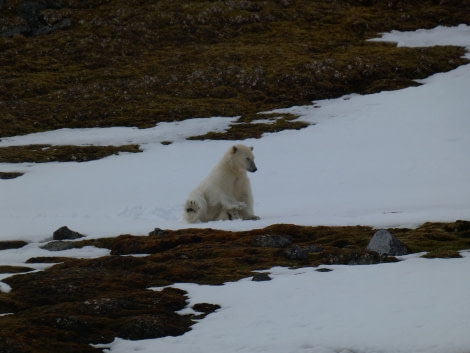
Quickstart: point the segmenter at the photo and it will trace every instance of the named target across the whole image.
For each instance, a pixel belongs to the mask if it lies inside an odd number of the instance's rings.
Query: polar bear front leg
[[[239,201],[238,201],[232,197],[225,195],[227,196],[222,197],[221,200],[222,207],[226,210],[242,210],[246,208],[247,207],[247,203]]]
[[[220,213],[216,219],[217,220],[233,220],[240,219],[240,218],[238,210],[234,209],[230,209],[230,210],[223,209]]]

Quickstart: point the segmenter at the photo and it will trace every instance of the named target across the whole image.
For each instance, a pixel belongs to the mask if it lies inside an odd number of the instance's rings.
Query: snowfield
[[[203,353],[209,352],[244,353],[260,352],[299,353],[399,353],[420,352],[433,353],[470,351],[470,338],[467,331],[470,325],[468,270],[470,266],[470,253],[466,252],[464,259],[442,260],[419,259],[417,255],[407,256],[405,261],[397,263],[366,266],[327,266],[334,271],[324,273],[308,268],[293,270],[274,268],[270,270],[273,280],[266,282],[254,282],[248,279],[222,286],[201,286],[193,284],[182,284],[175,286],[191,293],[191,305],[202,302],[218,303],[222,308],[195,325],[193,330],[180,337],[166,337],[160,339],[136,342],[116,339],[109,350],[114,353],[142,352]]]
[[[257,221],[222,221],[188,226],[182,219],[182,206],[188,194],[219,160],[232,141],[186,141],[185,137],[224,129],[237,118],[209,118],[162,124],[150,129],[117,128],[72,130],[67,129],[1,139],[0,146],[31,144],[141,144],[143,153],[123,154],[85,163],[0,164],[0,171],[23,171],[25,175],[11,180],[0,180],[0,240],[22,239],[32,243],[22,249],[0,251],[0,265],[20,265],[31,256],[44,256],[47,251],[39,249],[40,243],[50,238],[54,230],[64,225],[90,237],[114,236],[125,233],[146,234],[155,228],[176,229],[195,226],[232,230],[260,228],[276,223],[291,223],[305,225],[370,225],[376,227],[415,227],[427,221],[452,221],[470,218],[470,63],[447,73],[436,74],[420,82],[422,86],[364,96],[354,94],[336,99],[317,101],[312,105],[279,110],[300,115],[300,119],[313,125],[298,131],[285,131],[242,142],[253,147],[259,172],[250,175],[255,201],[255,213],[262,218]],[[270,270],[273,281],[253,282],[247,279],[217,287],[180,284],[174,285],[189,292],[190,303],[207,302],[221,305],[221,309],[194,325],[192,330],[183,336],[141,341],[117,340],[106,346],[111,353],[147,352],[223,352],[402,353],[470,353],[470,280],[470,252],[464,251],[461,259],[421,259],[418,254],[407,256],[400,263],[369,266],[331,266],[332,272],[320,273],[310,268],[293,270],[274,268]],[[378,40],[392,41],[404,46],[457,45],[470,49],[470,26],[461,25],[453,28],[440,27],[408,33],[392,31]],[[92,257],[106,255],[106,251],[86,248],[71,251],[62,256]],[[0,281],[0,290],[8,291],[8,286]],[[162,141],[174,141],[163,146]]]

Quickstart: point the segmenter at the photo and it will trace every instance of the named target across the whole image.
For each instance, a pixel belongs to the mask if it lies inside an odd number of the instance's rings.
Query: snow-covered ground
[[[440,260],[419,259],[417,255],[407,256],[405,261],[394,264],[385,264],[369,266],[329,266],[332,272],[318,272],[311,268],[293,270],[274,268],[270,270],[272,279],[268,282],[254,282],[248,279],[219,286],[203,286],[192,284],[181,284],[176,286],[190,293],[191,305],[203,302],[218,303],[222,308],[196,324],[191,331],[182,336],[140,341],[136,342],[117,339],[110,345],[101,345],[109,348],[112,353],[148,352],[195,353],[221,352],[230,353],[394,353],[468,353],[470,349],[470,314],[468,272],[470,268],[470,253],[466,252],[464,259]]]
[[[254,146],[258,172],[250,175],[259,221],[212,222],[195,226],[235,230],[261,228],[274,223],[293,223],[305,225],[370,225],[378,227],[416,226],[426,221],[451,221],[470,218],[470,64],[446,73],[438,74],[421,81],[422,86],[364,96],[352,95],[336,99],[319,101],[314,105],[281,110],[299,115],[312,126],[299,131],[286,131],[243,142]],[[273,269],[273,282],[256,283],[246,280],[219,287],[178,285],[188,291],[192,302],[217,302],[223,308],[194,326],[192,331],[180,337],[134,342],[115,340],[111,353],[140,351],[193,352],[391,352],[429,352],[470,353],[470,283],[468,279],[470,255],[464,251],[464,259],[428,260],[410,256],[398,264],[352,267],[332,266],[333,272],[321,273],[308,269],[297,270]],[[182,221],[182,206],[188,194],[208,172],[233,141],[187,141],[184,137],[226,128],[235,118],[210,118],[163,124],[144,130],[126,128],[63,130],[1,139],[0,146],[36,143],[67,144],[141,144],[144,153],[124,154],[86,163],[0,164],[0,171],[24,171],[24,176],[10,180],[0,180],[0,240],[22,239],[32,242],[24,249],[0,251],[0,264],[19,264],[37,251],[40,242],[51,237],[52,232],[63,225],[92,237],[113,236],[124,233],[146,234],[156,227],[174,229],[190,227]],[[404,45],[421,46],[452,44],[466,47],[470,53],[470,26],[462,26],[407,33],[394,32],[384,35],[384,39]],[[93,253],[83,249],[75,255],[86,257]],[[162,145],[161,141],[173,141],[172,145]]]

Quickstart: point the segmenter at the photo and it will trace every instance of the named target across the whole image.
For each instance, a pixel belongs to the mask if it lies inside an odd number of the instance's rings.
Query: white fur
[[[244,219],[260,219],[254,215],[253,206],[253,197],[250,183],[246,171],[254,172],[257,170],[252,151],[254,148],[239,144],[230,148],[209,174],[190,194],[184,206],[184,218],[188,223],[205,222],[216,220],[230,220],[239,218]]]

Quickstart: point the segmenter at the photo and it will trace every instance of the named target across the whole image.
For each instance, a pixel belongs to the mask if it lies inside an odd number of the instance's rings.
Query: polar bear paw
[[[248,220],[260,220],[260,217],[255,215],[253,215],[246,218]]]
[[[188,200],[186,204],[186,208],[185,209],[187,213],[196,213],[198,212],[200,208],[197,202],[193,200]]]
[[[227,211],[227,215],[229,220],[233,220],[240,219],[239,213],[237,209],[234,209]]]

